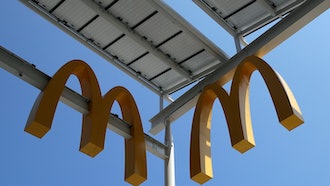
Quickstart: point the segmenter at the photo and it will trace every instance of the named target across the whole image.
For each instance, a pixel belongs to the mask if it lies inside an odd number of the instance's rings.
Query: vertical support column
[[[168,158],[164,160],[165,166],[164,164],[165,171],[164,169],[165,175],[165,186],[175,186],[175,170],[174,151],[174,145],[173,138],[171,130],[171,125],[169,121],[167,119],[165,122],[165,144],[167,147],[165,153],[166,154]]]
[[[242,48],[241,47],[240,37],[237,35],[234,37],[235,43],[235,44],[237,52],[241,51]]]
[[[245,40],[243,36],[237,35],[234,37],[236,49],[237,53],[238,52],[242,50],[242,46],[245,47],[249,44],[245,41]]]
[[[164,107],[164,98],[162,95],[160,95],[159,99],[160,97],[159,104],[160,108],[159,106],[160,111],[162,111]]]
[[[167,186],[175,186],[175,170],[174,151],[174,144],[173,137],[171,129],[171,124],[169,120],[166,120],[165,123],[165,131],[164,144],[166,145],[165,154],[167,157],[164,161],[164,185]],[[162,96],[160,96],[160,111],[163,109],[164,105],[164,97]]]

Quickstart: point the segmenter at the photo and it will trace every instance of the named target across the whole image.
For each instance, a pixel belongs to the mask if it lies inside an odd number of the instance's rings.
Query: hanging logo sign
[[[132,137],[129,139],[125,139],[125,181],[133,185],[139,185],[147,179],[146,152],[144,134],[139,113],[135,102],[131,94],[124,87],[116,87],[107,92],[104,96],[101,96],[99,85],[94,73],[90,67],[85,63],[77,59],[66,64],[57,71],[46,87],[39,95],[34,105],[25,128],[25,131],[37,137],[41,138],[50,130],[55,111],[60,97],[67,81],[70,75],[76,75],[80,83],[82,91],[82,96],[89,100],[89,112],[83,115],[81,140],[80,145],[80,151],[92,157],[96,156],[100,152],[104,149],[104,144],[109,114],[114,101],[117,101],[122,111],[123,120],[131,125],[130,130]]]
[[[123,120],[131,125],[130,130],[132,138],[125,140],[125,181],[133,185],[138,185],[144,182],[147,178],[146,151],[144,134],[138,109],[132,96],[127,89],[120,87],[115,87],[102,96],[100,90],[98,82],[93,71],[85,62],[78,60],[74,60],[67,63],[56,72],[45,88],[39,95],[35,102],[24,130],[37,137],[42,138],[51,128],[54,115],[58,102],[67,81],[70,75],[75,75],[78,79],[80,83],[82,91],[82,96],[88,99],[89,112],[83,115],[81,140],[80,145],[80,151],[92,157],[94,157],[104,149],[104,143],[108,120],[110,111],[114,102],[117,101],[122,111]],[[283,79],[266,63],[261,59],[254,56],[250,56],[243,60],[237,68],[232,82],[231,89],[229,94],[219,85],[215,83],[205,87],[199,97],[194,113],[191,133],[190,154],[190,169],[191,179],[201,184],[206,182],[213,177],[212,168],[211,147],[210,136],[211,124],[210,122],[213,103],[217,97],[222,105],[227,122],[232,145],[239,152],[243,153],[255,146],[250,116],[249,95],[249,84],[251,75],[255,70],[259,71],[265,81],[274,103],[280,123],[289,130],[291,130],[303,123],[302,115],[298,105],[291,91]]]
[[[256,56],[251,56],[246,58],[238,65],[233,78],[229,95],[221,86],[215,84],[211,84],[205,87],[199,97],[194,113],[191,133],[190,154],[190,171],[191,179],[201,184],[206,182],[213,177],[212,166],[210,133],[211,127],[211,113],[214,100],[218,98],[223,108],[226,119],[233,148],[243,153],[255,146],[251,120],[249,98],[249,89],[250,77],[255,70],[258,70],[263,78],[271,95],[280,123],[290,131],[303,123],[302,115],[298,105],[291,91],[283,78],[270,67],[266,62]]]

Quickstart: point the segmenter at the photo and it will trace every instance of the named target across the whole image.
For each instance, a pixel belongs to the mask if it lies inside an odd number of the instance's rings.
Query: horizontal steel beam
[[[51,77],[37,69],[35,67],[33,64],[27,62],[9,51],[1,46],[0,47],[0,67],[23,80],[28,83],[37,88],[43,90],[46,86]],[[81,113],[88,113],[88,109],[87,100],[79,94],[67,87],[65,87],[60,100],[65,104],[71,107]],[[111,130],[125,138],[131,138],[129,124],[112,114],[110,114],[108,123],[107,127]],[[167,157],[165,153],[167,146],[146,134],[145,135],[146,143],[146,147],[148,151],[162,159],[166,159]]]
[[[209,84],[218,81],[222,86],[232,79],[236,66],[246,57],[252,55],[260,57],[265,55],[303,27],[325,11],[330,7],[330,0],[310,0],[307,1],[275,25],[235,55],[225,63],[177,99],[152,118],[150,120],[152,125],[149,132],[155,135],[165,128],[164,121],[169,120],[172,122],[181,116],[196,105],[196,98],[204,87]]]

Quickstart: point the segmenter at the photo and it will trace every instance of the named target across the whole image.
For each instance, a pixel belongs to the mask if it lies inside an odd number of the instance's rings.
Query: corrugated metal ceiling
[[[83,43],[91,47],[112,63],[116,65],[154,91],[159,94],[169,94],[201,78],[221,64],[227,61],[228,57],[222,50],[218,48],[195,29],[171,9],[161,2],[150,0],[100,0],[96,1],[82,0],[40,0],[36,1],[25,1],[24,3],[51,21],[57,26],[72,34]]]
[[[107,60],[155,92],[160,95],[168,95],[204,77],[228,61],[228,56],[173,10],[160,0],[99,0],[95,1],[89,0],[20,0],[26,5],[87,46],[102,56]],[[235,38],[240,38],[289,13],[304,2],[304,0],[242,0],[238,1],[220,0],[193,0],[197,4]]]
[[[242,0],[238,1],[222,0],[192,0],[206,12],[217,22],[222,26],[229,32],[234,36],[245,36],[251,33],[273,21],[285,15],[306,1],[304,0]]]

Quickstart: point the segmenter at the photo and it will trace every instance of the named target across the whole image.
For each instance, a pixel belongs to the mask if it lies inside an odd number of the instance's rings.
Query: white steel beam
[[[25,61],[1,46],[0,47],[0,67],[16,76],[35,87],[41,90],[45,88],[51,78],[51,77],[40,71],[41,70],[36,69],[34,65]],[[69,88],[65,87],[60,100],[67,105],[71,107],[79,112],[84,113],[88,113],[88,107],[87,102],[88,100],[83,97]],[[111,130],[125,138],[131,138],[129,126],[126,122],[117,117],[112,114],[110,114],[108,123],[107,127]],[[162,159],[167,159],[166,150],[167,146],[146,134],[145,133],[146,146],[147,150],[158,157]]]
[[[330,0],[308,0],[294,11],[287,16],[263,34],[239,52],[230,59],[224,64],[177,99],[152,118],[150,120],[152,125],[149,133],[156,134],[165,128],[164,121],[168,119],[172,122],[181,116],[193,107],[196,103],[196,98],[204,87],[209,84],[217,81],[222,85],[226,84],[230,80],[232,79],[236,66],[246,57],[252,55],[262,57],[280,44],[303,27],[325,11],[330,7]]]

